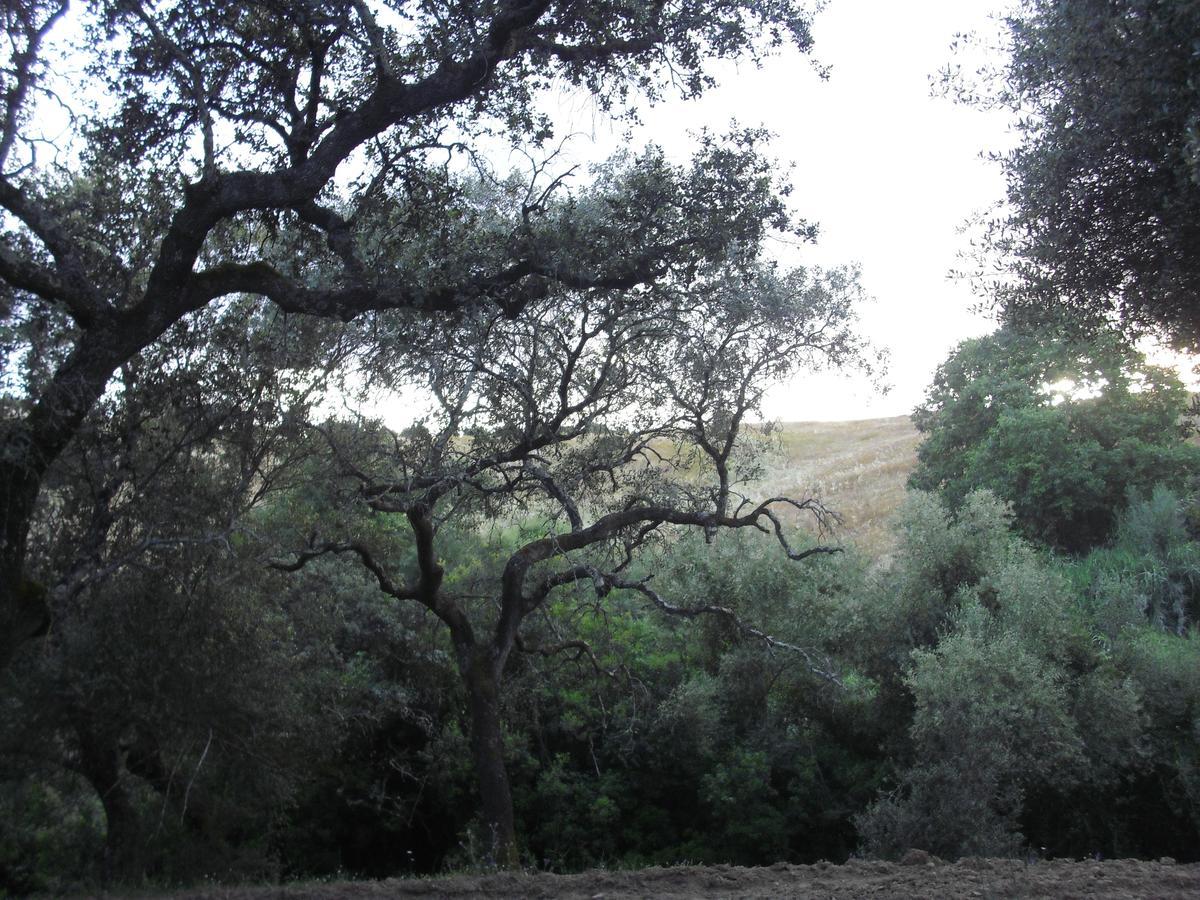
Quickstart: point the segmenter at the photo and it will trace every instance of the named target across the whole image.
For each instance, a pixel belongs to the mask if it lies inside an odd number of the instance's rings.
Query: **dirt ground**
[[[1119,860],[1098,862],[1040,861],[1029,864],[1015,860],[965,859],[952,865],[919,857],[900,863],[855,861],[839,866],[823,863],[810,866],[782,864],[761,868],[683,866],[632,871],[594,871],[573,875],[510,873],[442,878],[312,884],[265,888],[212,888],[172,894],[174,900],[245,900],[329,898],[568,898],[572,900],[616,900],[620,898],[942,898],[1200,898],[1200,864],[1178,865],[1169,860],[1154,862]]]

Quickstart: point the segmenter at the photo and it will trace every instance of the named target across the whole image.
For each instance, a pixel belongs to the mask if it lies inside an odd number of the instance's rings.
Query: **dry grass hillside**
[[[895,544],[888,525],[904,497],[906,481],[916,462],[916,448],[921,438],[906,415],[890,418],[843,422],[815,422],[785,423],[780,430],[780,451],[771,458],[761,491],[801,498],[815,495],[842,517],[843,524],[836,538],[852,543],[875,555],[885,556]]]

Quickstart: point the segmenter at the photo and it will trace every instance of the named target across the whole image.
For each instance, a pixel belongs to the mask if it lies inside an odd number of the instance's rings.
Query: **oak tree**
[[[988,242],[1003,271],[996,294],[1012,320],[1039,321],[1046,309],[1063,309],[1094,324],[1118,320],[1133,332],[1150,330],[1193,352],[1200,344],[1200,252],[1200,63],[1195,50],[1200,31],[1200,13],[1195,4],[1156,0],[1024,0],[1002,21],[1009,58],[994,76],[989,99],[1015,111],[1020,142],[1001,159],[1007,178],[1007,211],[991,228]]]
[[[549,88],[566,84],[591,92],[602,108],[628,114],[636,97],[702,93],[712,82],[711,59],[760,56],[783,44],[809,50],[808,12],[794,2],[580,3],[527,0],[461,2],[141,2],[98,0],[69,11],[67,0],[16,0],[0,9],[7,38],[0,49],[0,316],[3,338],[4,412],[0,435],[0,666],[46,625],[45,585],[26,572],[29,529],[43,481],[124,364],[217,298],[254,294],[291,313],[349,320],[375,311],[402,309],[429,315],[489,307],[513,316],[557,287],[634,288],[754,245],[764,226],[786,224],[778,198],[764,196],[761,166],[738,167],[745,155],[708,154],[693,168],[662,170],[663,179],[625,182],[624,198],[607,209],[602,189],[587,213],[565,193],[529,195],[515,227],[505,232],[467,192],[461,175],[487,141],[509,141],[537,153],[553,132],[538,99]],[[388,226],[371,221],[382,205]]]
[[[987,336],[962,342],[937,370],[924,402],[913,414],[914,424],[925,435],[909,485],[915,489],[940,492],[952,508],[958,508],[971,492],[984,487],[1013,506],[1016,527],[1029,539],[1063,550],[1081,553],[1108,539],[1131,490],[1149,491],[1158,483],[1182,489],[1200,460],[1200,451],[1186,440],[1193,430],[1187,418],[1188,394],[1175,372],[1151,364],[1120,335],[1110,329],[1083,341],[1077,335],[1053,336],[1007,327]]]
[[[502,734],[501,687],[511,652],[592,654],[577,634],[546,643],[524,640],[525,624],[563,596],[585,605],[600,604],[614,591],[632,592],[665,614],[722,617],[755,639],[781,645],[709,598],[680,600],[638,568],[679,529],[701,530],[710,540],[729,529],[755,529],[774,536],[794,561],[835,549],[790,537],[797,515],[828,524],[828,515],[816,498],[752,497],[751,481],[761,475],[763,430],[746,426],[770,385],[806,366],[868,364],[853,327],[860,291],[853,272],[762,271],[749,277],[720,270],[669,292],[571,291],[556,287],[546,298],[531,300],[515,321],[493,309],[438,324],[409,318],[403,335],[380,333],[370,365],[395,388],[432,399],[427,415],[398,432],[365,422],[318,425],[331,450],[321,481],[337,476],[326,515],[295,525],[307,533],[302,550],[274,564],[290,572],[331,554],[346,556],[372,573],[381,591],[398,601],[420,604],[448,630],[467,697],[474,763],[479,781],[485,844],[499,864],[516,864],[518,852]],[[483,561],[455,559],[449,530],[510,537],[492,541]],[[389,539],[379,520],[404,522],[408,540]],[[828,667],[803,647],[790,647],[824,676]]]

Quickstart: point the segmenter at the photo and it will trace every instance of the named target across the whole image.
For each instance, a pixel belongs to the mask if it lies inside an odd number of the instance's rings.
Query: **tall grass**
[[[897,417],[846,422],[806,422],[782,424],[778,437],[778,449],[768,460],[758,491],[800,498],[815,496],[843,518],[836,539],[854,544],[882,560],[894,549],[895,539],[888,526],[904,498],[906,480],[916,464],[916,448],[921,438],[906,415]]]

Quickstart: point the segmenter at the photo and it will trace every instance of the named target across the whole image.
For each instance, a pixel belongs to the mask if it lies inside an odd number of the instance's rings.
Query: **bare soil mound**
[[[631,871],[592,871],[580,874],[512,873],[420,879],[312,884],[265,888],[214,888],[184,892],[172,896],[192,900],[232,900],[324,898],[568,898],[572,900],[614,900],[618,898],[832,898],[884,897],[1039,898],[1200,898],[1200,864],[1178,865],[1168,860],[1157,862],[1121,860],[1099,862],[1041,861],[1030,864],[1014,860],[966,859],[954,864],[909,860],[910,864],[855,861],[839,866],[824,863],[808,866],[781,864],[765,868],[679,866]]]

